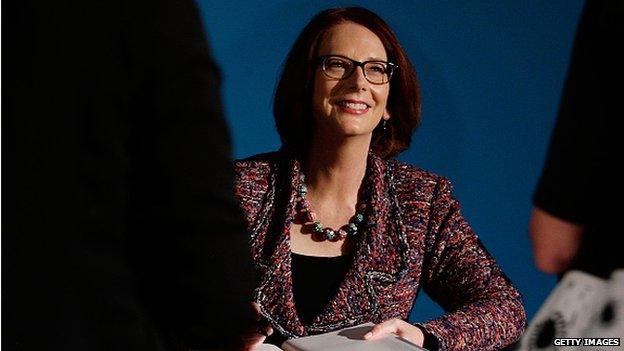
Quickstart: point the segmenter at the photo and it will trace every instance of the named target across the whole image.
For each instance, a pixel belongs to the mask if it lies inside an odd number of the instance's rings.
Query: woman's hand
[[[251,329],[246,332],[241,338],[241,344],[240,351],[252,351],[254,350],[265,341],[266,337],[272,334],[274,329],[269,325],[263,325],[260,321],[261,318],[260,309],[257,303],[253,302],[252,306],[256,316],[256,320],[258,323]]]
[[[417,327],[397,318],[395,318],[383,322],[374,326],[371,331],[364,335],[364,340],[374,340],[383,338],[389,336],[390,334],[394,334],[422,348],[424,341],[424,336],[421,330]]]

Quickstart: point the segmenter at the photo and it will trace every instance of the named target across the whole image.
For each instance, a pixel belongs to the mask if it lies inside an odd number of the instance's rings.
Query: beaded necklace
[[[312,211],[310,203],[306,198],[307,190],[305,183],[305,177],[302,171],[300,172],[299,179],[299,183],[297,190],[298,211],[302,214],[305,219],[304,226],[310,226],[313,233],[317,234],[330,241],[343,239],[347,237],[353,237],[358,234],[359,228],[364,221],[364,215],[366,204],[363,202],[357,205],[357,211],[348,223],[336,230],[329,227],[324,227],[322,223],[319,221],[316,213]]]

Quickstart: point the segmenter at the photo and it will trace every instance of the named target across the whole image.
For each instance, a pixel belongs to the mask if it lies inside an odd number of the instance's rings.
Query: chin
[[[361,126],[342,126],[338,133],[340,135],[347,137],[364,136],[373,134],[372,133],[372,129],[370,128],[365,127]]]
[[[335,126],[335,130],[336,134],[347,137],[354,136],[371,134],[374,127],[370,126],[367,121],[361,120],[351,120],[348,118],[338,120],[338,122]]]
[[[344,137],[342,138],[350,137],[371,135],[375,127],[374,123],[371,122],[372,117],[368,114],[362,115],[355,115],[347,113],[341,113],[333,110],[325,119],[324,126],[323,131],[319,130],[320,132],[334,135],[337,137]]]

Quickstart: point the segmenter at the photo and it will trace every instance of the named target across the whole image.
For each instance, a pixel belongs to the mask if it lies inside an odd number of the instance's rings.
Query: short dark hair
[[[305,156],[311,140],[313,124],[312,107],[313,83],[316,67],[314,63],[324,34],[332,27],[341,23],[352,22],[366,27],[378,36],[383,44],[389,61],[399,65],[390,82],[390,93],[387,106],[391,118],[387,123],[385,132],[378,126],[373,132],[371,148],[377,155],[385,158],[395,156],[409,147],[413,133],[420,123],[421,115],[421,101],[419,85],[415,71],[392,29],[376,14],[362,7],[329,8],[317,14],[306,26],[299,35],[287,57],[275,94],[273,110],[277,129],[284,147],[301,156]]]

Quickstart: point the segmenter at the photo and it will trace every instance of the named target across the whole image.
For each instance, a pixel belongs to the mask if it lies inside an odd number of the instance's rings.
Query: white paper
[[[262,344],[260,345],[253,350],[256,351],[280,351],[282,350],[278,347],[274,345],[270,344]]]
[[[310,336],[287,340],[281,346],[284,351],[426,351],[426,350],[396,336],[390,336],[386,338],[378,340],[364,340],[363,337],[375,324],[369,323],[364,324],[329,333]]]

